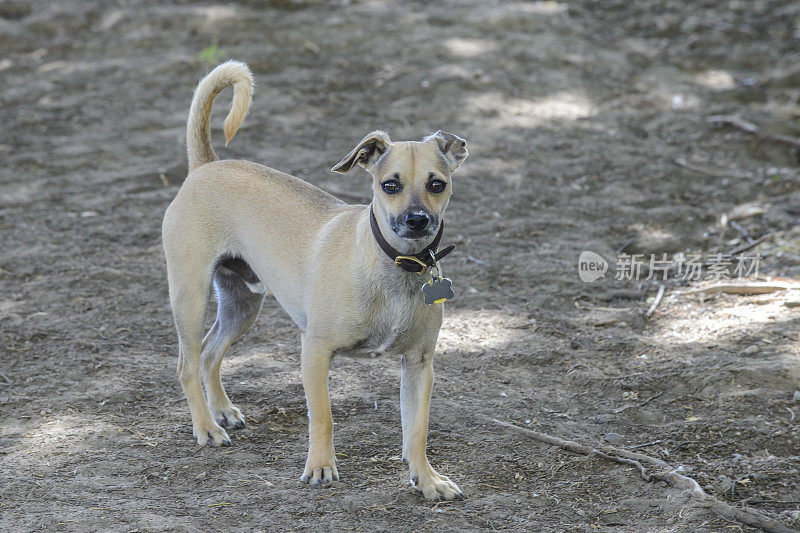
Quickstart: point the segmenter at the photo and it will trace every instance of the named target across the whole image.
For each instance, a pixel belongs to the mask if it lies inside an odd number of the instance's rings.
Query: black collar
[[[404,256],[390,245],[383,236],[380,231],[374,212],[370,205],[370,222],[373,235],[380,247],[395,263],[395,265],[408,272],[423,274],[430,267],[447,255],[454,249],[455,245],[449,245],[436,254],[436,250],[441,240],[444,225],[442,221],[438,232],[432,243],[419,253],[414,255]],[[435,252],[433,258],[431,252]]]

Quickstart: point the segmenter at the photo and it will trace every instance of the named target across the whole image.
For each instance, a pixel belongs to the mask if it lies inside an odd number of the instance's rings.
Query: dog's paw
[[[192,430],[197,442],[201,446],[210,446],[214,447],[225,446],[230,446],[231,442],[230,438],[225,430],[215,424],[214,426],[204,427],[196,427]]]
[[[217,409],[211,409],[212,415],[217,424],[222,428],[229,430],[244,428],[246,424],[243,416],[240,410],[230,403],[229,407]]]
[[[304,483],[314,486],[329,483],[333,481],[339,481],[340,477],[336,465],[335,456],[332,452],[328,458],[308,459],[303,474],[299,480]]]
[[[421,492],[427,500],[447,500],[464,499],[464,495],[457,485],[448,478],[437,473],[432,467],[428,466],[420,474],[416,475],[412,473],[411,482],[415,489]]]

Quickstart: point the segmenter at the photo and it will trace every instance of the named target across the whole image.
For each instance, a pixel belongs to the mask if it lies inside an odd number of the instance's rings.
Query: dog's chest
[[[423,282],[404,276],[390,284],[378,283],[366,288],[366,304],[360,333],[361,339],[352,347],[352,351],[366,353],[384,352],[402,353],[412,346],[418,338],[418,331],[426,319],[427,311],[420,288]]]

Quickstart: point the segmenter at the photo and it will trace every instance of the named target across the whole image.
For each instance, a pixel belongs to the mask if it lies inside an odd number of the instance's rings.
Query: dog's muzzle
[[[437,253],[436,251],[441,240],[444,226],[443,221],[439,225],[439,229],[437,234],[433,241],[423,250],[417,254],[409,256],[403,256],[387,242],[381,233],[373,210],[370,207],[370,224],[373,235],[382,250],[394,261],[396,266],[408,272],[423,274],[439,260],[451,252],[456,245],[449,245]]]

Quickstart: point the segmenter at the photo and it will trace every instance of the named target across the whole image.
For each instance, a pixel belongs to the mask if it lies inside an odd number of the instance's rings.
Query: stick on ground
[[[725,178],[737,178],[741,179],[751,177],[751,173],[730,169],[720,169],[691,163],[684,158],[680,157],[674,160],[674,163],[679,166],[687,169],[696,172],[714,177]]]
[[[796,288],[800,288],[800,285],[783,282],[744,282],[740,283],[734,282],[725,282],[716,284],[703,288],[692,290],[684,294],[696,294],[700,293],[711,294],[722,293],[748,295],[765,294],[785,290]]]
[[[748,244],[754,244],[755,241],[747,230],[735,221],[731,219],[728,223],[731,227],[741,234],[744,237]]]
[[[764,235],[758,239],[725,252],[726,255],[735,256],[751,249],[755,247],[763,242],[767,240],[772,236],[769,232],[768,234]]]
[[[800,138],[785,135],[775,134],[771,134],[763,132],[754,124],[735,116],[723,115],[715,115],[707,117],[707,122],[714,124],[718,124],[729,125],[760,138],[766,140],[785,144],[796,148],[800,148]]]
[[[650,318],[653,314],[658,306],[661,302],[665,292],[665,287],[662,283],[659,287],[657,294],[653,302],[645,314],[645,318]]]
[[[681,474],[674,468],[662,460],[639,453],[601,444],[595,448],[573,441],[566,440],[483,415],[476,415],[479,419],[527,436],[540,442],[559,447],[570,452],[586,456],[596,456],[617,463],[636,467],[646,482],[663,481],[672,487],[686,490],[701,508],[705,508],[726,519],[734,519],[771,533],[799,533],[798,530],[792,529],[762,513],[750,508],[738,508],[709,496],[694,479]],[[647,473],[644,463],[663,470],[656,473]]]

